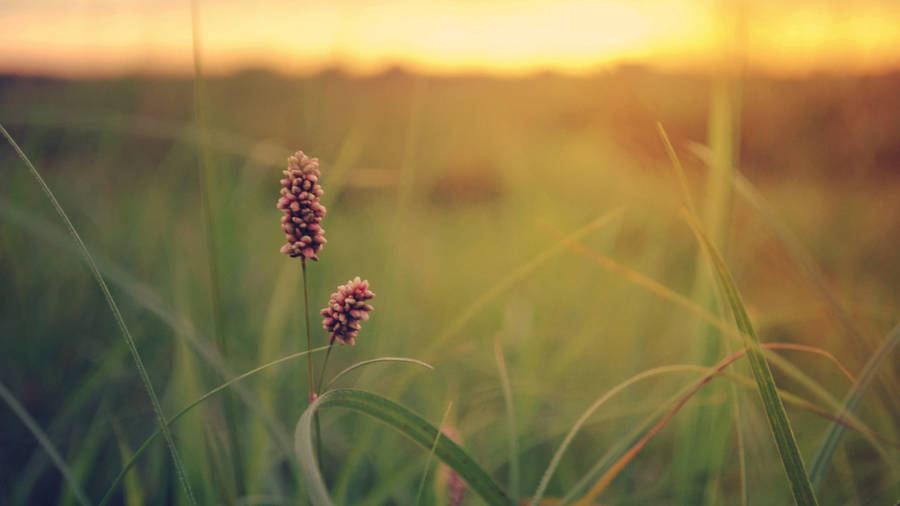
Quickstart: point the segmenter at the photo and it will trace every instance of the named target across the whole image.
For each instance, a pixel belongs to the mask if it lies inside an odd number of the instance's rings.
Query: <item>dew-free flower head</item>
[[[283,172],[285,178],[280,180],[282,187],[277,206],[285,215],[281,218],[282,229],[286,235],[286,243],[280,251],[292,257],[301,257],[305,259],[318,260],[317,254],[326,242],[323,229],[320,224],[326,213],[326,208],[319,202],[324,190],[318,182],[320,175],[318,158],[310,158],[301,151],[298,151],[288,159],[288,166]]]
[[[361,280],[358,276],[343,285],[339,286],[336,292],[332,294],[327,307],[320,311],[323,317],[323,328],[330,333],[330,344],[337,340],[344,344],[354,345],[363,321],[369,320],[369,313],[374,308],[365,301],[374,298],[375,294],[369,290],[369,284],[367,280]]]

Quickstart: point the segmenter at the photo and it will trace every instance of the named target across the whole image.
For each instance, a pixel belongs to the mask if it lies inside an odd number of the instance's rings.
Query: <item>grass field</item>
[[[597,504],[790,504],[791,488],[758,391],[761,379],[742,357],[690,397],[684,397],[718,362],[746,347],[708,255],[688,224],[692,210],[708,239],[721,251],[760,342],[793,345],[764,349],[807,469],[822,473],[813,483],[820,504],[893,504],[900,496],[900,370],[895,349],[900,291],[900,123],[900,77],[721,80],[630,68],[582,79],[548,74],[518,79],[420,77],[397,70],[366,79],[333,72],[297,79],[252,71],[200,83],[202,125],[197,128],[194,81],[148,77],[79,81],[10,77],[0,79],[0,121],[47,182],[92,255],[131,334],[167,418],[236,375],[306,350],[301,263],[278,252],[283,242],[275,206],[287,157],[297,149],[320,158],[327,243],[308,270],[313,348],[329,344],[318,313],[337,286],[358,275],[370,281],[376,307],[354,347],[337,346],[328,360],[330,376],[360,361],[387,356],[422,360],[434,370],[406,363],[376,363],[341,376],[334,388],[359,388],[398,402],[436,426],[453,427],[463,450],[508,494],[528,503],[541,488],[545,505],[577,500],[595,488]],[[115,476],[160,424],[116,321],[77,245],[25,163],[5,140],[0,153],[0,279],[0,504],[96,504],[110,491],[110,504],[189,504],[164,440],[155,439],[113,492]],[[308,386],[306,358],[296,356],[249,376],[196,406],[170,427],[185,475],[199,504],[305,504],[312,486],[301,445]],[[321,472],[334,504],[448,504],[448,470],[440,467],[446,444],[418,446],[396,430],[352,409],[321,410]],[[681,184],[656,124],[665,128],[686,174]],[[627,452],[661,420],[658,430],[631,458]],[[570,435],[577,421],[598,399],[605,401]],[[852,425],[842,435],[831,430],[836,418]],[[470,486],[462,503],[484,503]],[[836,444],[833,456],[820,457],[824,440]],[[571,445],[553,460],[568,434]],[[840,411],[849,394],[853,413]]]

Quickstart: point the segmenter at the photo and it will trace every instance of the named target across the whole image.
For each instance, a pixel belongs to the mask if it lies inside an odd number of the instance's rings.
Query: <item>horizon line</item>
[[[245,65],[213,70],[203,70],[202,79],[225,79],[247,74],[262,73],[284,79],[305,79],[331,75],[352,79],[368,79],[384,77],[397,74],[437,79],[446,78],[487,78],[501,80],[512,80],[551,76],[575,79],[586,79],[628,73],[644,73],[668,76],[759,78],[791,80],[821,77],[880,77],[900,73],[900,62],[875,68],[855,68],[841,69],[833,67],[811,68],[792,71],[775,70],[757,65],[745,65],[740,68],[723,68],[714,65],[668,66],[640,60],[629,60],[616,62],[602,63],[582,69],[570,69],[549,66],[515,70],[505,69],[493,69],[477,66],[466,68],[426,68],[420,65],[398,62],[389,62],[363,69],[338,62],[288,70],[274,68],[269,65]],[[123,68],[82,72],[70,72],[40,68],[0,67],[0,77],[47,79],[66,81],[91,80],[112,80],[136,78],[181,80],[195,78],[194,69],[168,68]]]

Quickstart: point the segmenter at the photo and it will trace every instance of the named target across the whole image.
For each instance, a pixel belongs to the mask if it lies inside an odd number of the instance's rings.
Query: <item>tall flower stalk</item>
[[[298,151],[288,159],[288,167],[283,171],[284,177],[280,182],[282,187],[276,207],[282,211],[281,226],[286,238],[286,244],[281,248],[281,252],[294,258],[301,257],[307,352],[311,349],[311,338],[307,270],[307,260],[318,260],[317,254],[327,241],[324,237],[324,230],[320,224],[326,213],[326,209],[319,201],[324,192],[318,181],[321,176],[318,159],[308,157],[303,151]],[[308,391],[310,403],[315,399],[314,368],[311,355],[307,355],[308,381]]]

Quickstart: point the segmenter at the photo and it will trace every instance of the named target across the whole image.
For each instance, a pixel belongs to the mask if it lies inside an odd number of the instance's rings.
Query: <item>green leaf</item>
[[[772,374],[755,331],[745,309],[744,304],[726,264],[717,250],[704,233],[694,217],[684,211],[683,215],[711,260],[717,281],[731,308],[737,326],[743,335],[752,372],[757,384],[771,430],[794,496],[795,502],[799,505],[813,505],[818,504],[811,484],[795,437],[781,400],[778,394]]]
[[[844,404],[844,411],[836,414],[841,417],[854,412],[858,406],[862,398],[875,376],[876,371],[890,354],[900,341],[900,324],[898,324],[891,331],[884,342],[866,364],[862,372],[846,397]],[[818,488],[821,479],[837,448],[846,427],[834,421],[829,428],[823,441],[817,452],[810,469],[810,478],[814,486]]]
[[[434,444],[434,455],[445,464],[456,471],[466,482],[472,491],[477,494],[489,505],[511,505],[510,499],[498,484],[458,445],[452,441],[426,420],[401,405],[373,393],[349,389],[339,389],[325,393],[309,406],[300,418],[295,431],[295,451],[300,463],[301,477],[312,503],[317,506],[329,506],[333,504],[318,466],[314,444],[313,427],[314,414],[323,407],[339,406],[365,414],[394,428],[428,451]]]

